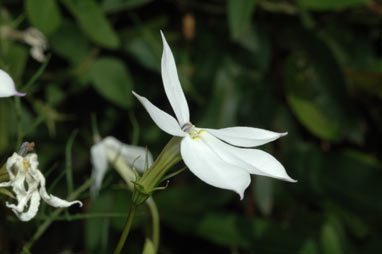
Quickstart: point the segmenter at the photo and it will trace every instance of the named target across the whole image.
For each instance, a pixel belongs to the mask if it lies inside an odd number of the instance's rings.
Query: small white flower
[[[31,46],[31,50],[30,51],[31,55],[36,61],[40,62],[44,62],[46,59],[45,51],[48,49],[48,45],[46,37],[37,29],[36,28],[30,27],[23,32],[23,41]]]
[[[38,168],[37,154],[33,153],[28,154],[24,157],[16,153],[14,153],[7,161],[6,168],[10,178],[10,182],[0,183],[0,187],[11,187],[16,196],[17,204],[11,204],[7,202],[6,206],[12,210],[21,221],[29,221],[37,214],[41,198],[50,205],[54,207],[68,207],[74,204],[78,204],[82,207],[82,202],[76,201],[69,202],[47,193],[45,186],[45,178]]]
[[[147,99],[138,95],[134,91],[133,93],[143,105],[155,123],[164,131],[171,135],[182,137],[180,153],[183,159],[188,168],[198,177],[203,181],[215,187],[232,190],[238,193],[242,200],[244,191],[250,185],[250,174],[256,174],[275,178],[292,182],[297,182],[289,177],[281,163],[271,155],[263,151],[255,149],[248,149],[248,147],[259,146],[277,139],[288,133],[277,133],[262,129],[249,127],[234,127],[219,129],[196,128],[190,121],[189,110],[187,102],[180,84],[174,58],[162,32],[163,52],[161,64],[161,71],[165,92],[176,115],[176,119],[170,115],[156,107]]]
[[[94,184],[91,189],[92,195],[96,196],[102,184],[103,179],[108,168],[109,163],[114,164],[116,169],[131,189],[133,188],[133,181],[135,181],[135,175],[130,167],[134,167],[138,172],[143,172],[145,168],[146,153],[146,149],[142,147],[124,144],[113,137],[109,136],[91,147],[91,160],[93,167],[91,176],[94,180]],[[148,166],[150,167],[153,162],[152,154],[148,151]]]
[[[9,75],[9,74],[4,71],[0,69],[0,97],[22,96],[23,96],[27,95],[25,93],[21,93],[16,90],[14,82],[10,76]]]

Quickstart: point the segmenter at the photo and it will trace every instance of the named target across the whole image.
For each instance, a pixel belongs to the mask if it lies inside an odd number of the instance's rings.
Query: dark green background
[[[161,217],[161,243],[159,253],[302,253],[306,254],[377,253],[381,251],[382,207],[382,2],[362,0],[171,0],[163,1],[141,0],[24,0],[3,0],[1,6],[0,29],[23,30],[31,26],[39,28],[48,38],[50,59],[45,68],[29,56],[29,46],[4,35],[0,36],[0,67],[10,73],[20,90],[29,93],[25,98],[0,99],[0,163],[4,163],[22,140],[35,141],[41,170],[50,173],[47,177],[48,188],[65,170],[65,148],[71,133],[78,130],[72,150],[72,163],[75,187],[90,177],[89,149],[93,142],[91,115],[96,115],[99,132],[103,136],[112,135],[124,142],[147,146],[156,156],[171,137],[159,129],[131,93],[132,88],[161,108],[173,114],[164,92],[160,75],[160,60],[162,48],[159,30],[164,32],[175,57],[181,82],[190,107],[192,122],[201,127],[219,128],[233,126],[252,126],[281,132],[288,131],[289,135],[262,147],[280,160],[291,177],[298,180],[296,184],[254,176],[242,202],[233,192],[213,188],[203,183],[187,170],[171,180],[168,188],[155,194]],[[35,253],[112,253],[125,222],[124,218],[56,221],[31,250]],[[53,208],[45,207],[33,221],[26,223],[17,221],[11,211],[5,207],[6,196],[1,196],[0,253],[17,253]],[[131,194],[123,189],[122,179],[112,170],[107,176],[99,198],[92,202],[88,195],[83,195],[84,208],[70,207],[69,213],[86,213],[127,212]],[[140,207],[128,243],[129,253],[140,253],[145,239],[150,232],[150,218],[145,207]],[[67,195],[65,176],[50,192],[62,197]],[[29,87],[24,86],[39,70],[44,72]]]

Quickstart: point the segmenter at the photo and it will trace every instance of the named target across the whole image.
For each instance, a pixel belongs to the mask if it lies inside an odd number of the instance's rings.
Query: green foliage
[[[19,253],[27,242],[32,253],[56,253],[65,252],[112,253],[125,223],[131,197],[122,180],[112,169],[108,171],[98,197],[92,201],[87,193],[92,166],[89,157],[94,140],[92,128],[96,127],[102,137],[111,135],[124,142],[146,146],[156,157],[169,139],[152,121],[145,110],[131,94],[133,89],[167,112],[173,113],[164,92],[160,71],[162,44],[159,31],[163,31],[175,57],[179,75],[190,108],[193,124],[214,129],[235,126],[250,126],[288,133],[286,137],[259,148],[273,154],[298,182],[293,184],[254,175],[243,201],[234,193],[204,184],[187,169],[170,179],[168,187],[155,193],[153,198],[158,207],[161,229],[159,251],[154,246],[150,212],[145,205],[138,207],[125,252],[130,253],[223,253],[294,253],[307,254],[330,253],[381,253],[382,211],[381,194],[382,160],[382,103],[381,2],[364,0],[303,0],[293,1],[253,0],[202,1],[102,0],[39,0],[2,1],[0,20],[0,67],[12,75],[18,90],[28,94],[24,98],[0,98],[0,167],[23,141],[34,141],[39,158],[39,167],[47,176],[47,187],[54,195],[76,197],[84,201],[84,207],[57,210],[43,207],[33,222],[20,224],[4,203],[13,201],[9,188],[0,188],[0,253]],[[37,63],[30,54],[31,46],[24,41],[23,32],[30,27],[36,27],[47,37],[47,62]],[[180,163],[173,171],[185,166]],[[75,140],[73,130],[78,130]]]
[[[26,12],[28,18],[31,24],[45,34],[49,35],[55,32],[60,25],[61,21],[61,14],[56,0],[25,0],[25,4]]]
[[[90,68],[90,79],[95,89],[103,96],[107,99],[114,103],[123,107],[128,108],[132,103],[132,96],[131,92],[133,87],[132,80],[128,71],[124,63],[117,58],[107,57],[97,59]]]
[[[114,30],[109,22],[103,14],[101,9],[95,0],[84,0],[80,1],[72,0],[60,0],[68,9],[74,17],[78,23],[84,34],[86,35],[93,41],[101,46],[112,49],[115,49],[119,47],[120,43],[118,36]]]

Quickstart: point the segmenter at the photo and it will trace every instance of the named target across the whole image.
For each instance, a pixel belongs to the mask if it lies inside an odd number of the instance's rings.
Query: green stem
[[[60,213],[65,209],[67,208],[60,208],[56,210],[39,226],[39,227],[35,233],[32,237],[24,246],[22,250],[22,253],[27,254],[29,254],[31,248],[34,244],[43,234]],[[68,200],[73,200],[77,198],[78,196],[92,185],[93,181],[94,180],[90,179],[83,184],[68,196]]]
[[[149,197],[146,201],[146,205],[147,205],[150,211],[152,219],[152,240],[156,251],[157,251],[159,247],[160,229],[160,219],[158,209],[152,197]]]
[[[130,207],[129,212],[127,219],[127,221],[121,236],[116,248],[114,252],[114,254],[120,254],[123,248],[130,230],[131,226],[134,216],[136,208],[136,204],[133,202],[132,202]]]

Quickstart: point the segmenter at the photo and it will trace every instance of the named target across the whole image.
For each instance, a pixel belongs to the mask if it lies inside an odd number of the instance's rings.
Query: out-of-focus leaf
[[[201,235],[201,236],[221,245],[226,246],[247,248],[250,246],[250,242],[248,238],[243,235],[237,223],[237,218],[235,215],[225,214],[209,214],[202,219],[199,224],[197,230],[197,234]]]
[[[61,20],[61,14],[56,0],[25,0],[25,4],[26,12],[28,18],[31,24],[42,32],[46,35],[50,35],[60,26]]]
[[[8,190],[4,188],[0,188],[0,194],[7,196],[14,199],[16,198],[13,194],[13,193]]]
[[[298,30],[289,31],[294,43],[296,54],[294,59],[290,58],[287,62],[286,72],[288,93],[293,92],[293,99],[298,99],[298,102],[308,102],[308,110],[314,114],[317,119],[321,118],[321,123],[328,127],[328,133],[322,133],[310,123],[300,116],[299,119],[311,132],[319,137],[333,141],[338,141],[344,138],[360,144],[363,142],[364,129],[362,128],[363,120],[362,116],[350,100],[342,70],[328,47],[321,39],[311,32],[296,29]],[[299,109],[295,106],[295,111]],[[326,118],[325,122],[322,120]]]
[[[352,81],[360,90],[364,91],[373,96],[382,97],[382,72],[378,72],[366,70],[366,71],[363,70],[347,69],[345,73],[346,73],[348,79]]]
[[[298,0],[300,4],[307,8],[314,10],[322,10],[341,9],[349,7],[353,7],[363,5],[364,5],[372,0],[334,0],[336,1],[330,0]]]
[[[236,40],[240,38],[245,30],[248,29],[255,6],[256,0],[243,0],[239,1],[235,0],[227,0],[228,23],[232,38]]]
[[[229,191],[220,191],[208,186],[195,184],[192,188],[188,187],[174,186],[156,194],[155,199],[161,214],[161,221],[166,224],[169,225],[180,232],[193,232],[205,211],[212,208],[222,206],[231,200],[235,194]]]
[[[342,236],[343,230],[341,225],[338,221],[333,218],[330,218],[323,226],[321,230],[321,240],[323,251],[323,253],[327,253],[338,254],[344,253],[343,245],[342,240]]]
[[[156,252],[155,247],[152,241],[148,238],[146,238],[143,251],[143,254],[155,254]]]
[[[101,46],[111,49],[117,49],[120,45],[120,41],[117,34],[103,13],[96,1],[92,0],[83,0],[79,1],[75,0],[61,0],[61,1],[71,13],[75,18],[80,27],[85,34],[93,41]]]
[[[236,123],[237,113],[240,104],[239,93],[240,82],[238,77],[241,71],[240,66],[235,63],[231,58],[226,58],[222,63],[216,76],[216,80],[214,82],[214,88],[212,96],[208,101],[209,103],[205,112],[204,116],[205,118],[201,120],[201,125],[213,127],[232,126]]]
[[[308,70],[306,74],[298,72],[298,68],[295,61],[294,62],[291,58],[288,65],[286,68],[288,80],[287,81],[287,100],[292,110],[301,123],[315,135],[319,137],[333,141],[339,141],[342,137],[340,126],[338,119],[330,119],[319,107],[309,95],[313,93],[310,90],[312,86],[310,83],[311,81],[309,76],[310,72]]]
[[[58,54],[58,55],[67,59],[71,62],[78,62],[84,58],[87,55],[90,48],[90,44],[88,40],[78,28],[76,25],[67,20],[65,20],[55,34],[53,34],[50,39],[50,46],[54,53]]]
[[[111,57],[103,57],[98,59],[94,62],[90,68],[90,77],[93,85],[96,90],[104,97],[110,101],[124,108],[129,108],[132,104],[132,96],[131,92],[133,87],[133,82],[131,78],[130,74],[127,68],[123,62],[117,58]]]
[[[137,36],[130,39],[124,44],[124,49],[136,59],[140,63],[147,68],[153,71],[159,72],[160,70],[161,48],[161,44],[160,40],[153,39],[153,37],[147,35],[145,36]]]
[[[319,246],[318,245],[314,239],[307,239],[303,244],[299,252],[297,253],[302,254],[319,254],[320,252]]]
[[[10,43],[6,46],[8,46],[6,53],[3,57],[3,61],[6,66],[1,66],[1,68],[7,70],[15,81],[16,81],[17,84],[19,80],[24,72],[24,71],[28,57],[28,51],[24,46],[19,44]]]
[[[103,11],[108,13],[115,12],[125,11],[126,10],[136,8],[147,4],[153,1],[154,0],[128,0],[130,1],[122,0],[103,0],[101,7],[102,7]]]
[[[266,177],[260,176],[256,176],[255,179],[255,186],[254,188],[255,200],[262,214],[266,215],[270,215],[273,205],[273,179]]]

